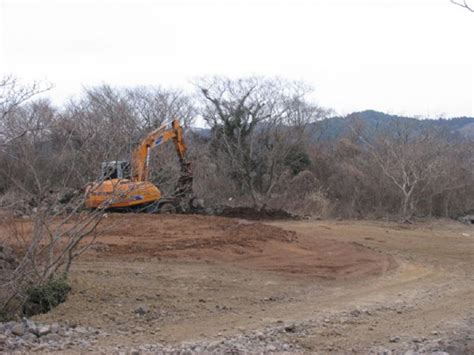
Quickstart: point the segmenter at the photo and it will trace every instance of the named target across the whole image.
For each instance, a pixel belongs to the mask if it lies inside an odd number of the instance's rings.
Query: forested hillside
[[[433,119],[423,118],[416,118],[393,115],[371,110],[352,113],[346,116],[340,116],[332,117],[314,124],[314,133],[315,139],[329,140],[340,138],[349,132],[354,125],[362,126],[366,132],[372,134],[382,130],[392,130],[394,125],[409,125],[413,130],[422,131],[427,129],[434,130],[441,130],[452,139],[464,140],[465,139],[470,140],[474,139],[474,117],[462,117]]]

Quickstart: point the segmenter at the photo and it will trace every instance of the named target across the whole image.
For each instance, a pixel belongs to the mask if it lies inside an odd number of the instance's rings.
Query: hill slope
[[[388,131],[393,130],[396,125],[406,125],[412,129],[416,130],[433,129],[441,129],[453,139],[463,139],[474,140],[474,117],[463,117],[444,119],[421,119],[392,115],[372,110],[368,110],[360,112],[355,112],[344,117],[334,117],[323,120],[314,124],[314,129],[313,134],[315,139],[324,140],[330,140],[338,138],[342,135],[347,134],[354,125],[361,127],[367,131],[383,130]]]

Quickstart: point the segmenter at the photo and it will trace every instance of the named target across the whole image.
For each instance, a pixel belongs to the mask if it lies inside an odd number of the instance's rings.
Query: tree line
[[[195,193],[209,206],[222,204],[251,205],[260,208],[281,208],[297,214],[327,217],[364,218],[390,217],[407,219],[428,216],[456,217],[474,210],[474,150],[472,139],[451,139],[446,131],[430,127],[421,129],[409,122],[395,121],[381,127],[364,127],[364,121],[352,118],[345,133],[331,140],[323,139],[326,120],[332,115],[331,111],[314,103],[312,88],[305,83],[277,78],[251,77],[236,79],[217,77],[203,78],[195,82],[193,92],[159,87],[116,88],[105,85],[86,89],[79,97],[66,102],[59,107],[37,94],[50,88],[37,83],[25,84],[10,76],[0,80],[0,197],[0,206],[26,212],[48,201],[53,205],[67,193],[78,193],[85,185],[98,177],[101,161],[125,160],[142,137],[165,121],[174,118],[179,118],[186,128],[190,159],[193,163]],[[153,152],[151,179],[166,192],[171,191],[179,174],[179,167],[172,147],[165,146]],[[197,129],[195,123],[206,123],[208,129]]]

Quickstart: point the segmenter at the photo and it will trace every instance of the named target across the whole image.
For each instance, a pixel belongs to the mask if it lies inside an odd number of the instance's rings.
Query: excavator
[[[193,178],[190,165],[186,158],[187,147],[183,139],[183,130],[178,120],[174,119],[170,122],[166,122],[146,136],[132,153],[131,164],[127,161],[120,161],[102,162],[101,167],[101,178],[96,182],[91,183],[86,187],[85,196],[85,207],[92,209],[105,209],[129,212],[142,211],[152,213],[169,213],[177,211],[184,211],[193,206],[192,187]],[[158,187],[148,180],[151,149],[171,140],[174,144],[179,159],[181,174],[175,188],[174,195],[167,197],[163,197]]]

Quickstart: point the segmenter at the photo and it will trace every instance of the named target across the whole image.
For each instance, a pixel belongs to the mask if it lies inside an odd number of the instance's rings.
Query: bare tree
[[[52,86],[39,83],[35,83],[28,85],[22,84],[19,79],[10,75],[0,78],[0,146],[5,144],[20,137],[26,133],[25,131],[21,132],[10,132],[8,129],[8,125],[5,121],[11,112],[30,99],[34,96],[46,91],[50,89]]]
[[[358,136],[368,148],[374,160],[384,174],[398,189],[402,196],[400,212],[405,220],[409,221],[414,212],[418,196],[434,181],[442,175],[448,174],[443,165],[443,155],[449,148],[449,144],[438,132],[431,130],[420,131],[410,123],[394,122],[386,132],[376,132],[373,138]]]
[[[324,117],[327,111],[304,100],[310,89],[302,83],[282,80],[253,77],[235,80],[214,77],[197,83],[203,99],[202,103],[203,117],[211,127],[213,134],[212,146],[215,156],[224,155],[228,164],[227,176],[234,181],[243,193],[249,193],[255,206],[264,207],[283,176],[291,171],[288,165],[288,157],[294,152],[304,150],[307,127],[310,123]]]
[[[0,312],[17,312],[26,300],[28,289],[46,284],[56,278],[66,276],[74,260],[85,251],[97,235],[97,229],[105,210],[83,211],[84,190],[70,191],[71,182],[78,172],[76,167],[80,156],[89,149],[87,144],[80,147],[71,144],[72,132],[57,130],[61,117],[48,101],[41,100],[9,108],[3,119],[8,132],[16,139],[4,140],[0,157],[2,164],[0,175],[3,181],[9,182],[8,190],[12,193],[9,209],[22,212],[28,219],[10,218],[10,234],[1,240],[1,244],[11,244],[20,256],[18,264],[1,286]],[[59,137],[60,131],[66,135]],[[15,86],[9,89],[15,92]]]
[[[470,4],[469,4],[467,0],[460,1],[456,0],[450,0],[451,2],[452,3],[456,5],[464,8],[470,11],[470,12],[474,12],[474,7]]]

